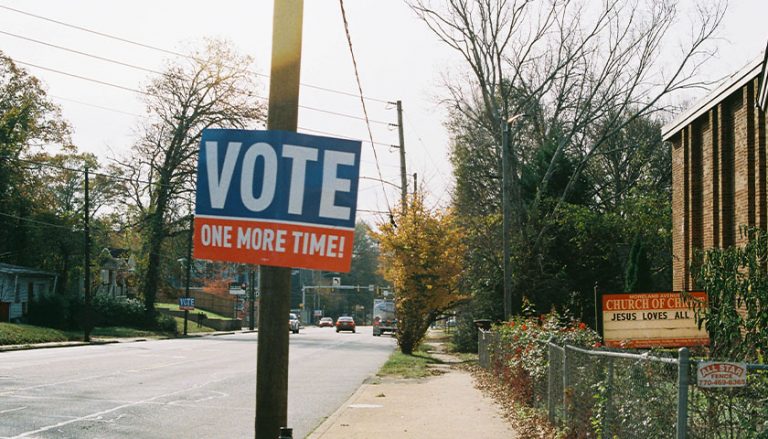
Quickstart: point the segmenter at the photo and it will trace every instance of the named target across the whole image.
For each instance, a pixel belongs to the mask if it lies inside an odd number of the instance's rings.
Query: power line
[[[100,56],[74,49],[39,40],[9,32],[0,30],[0,34],[6,35],[27,41],[61,50],[96,59],[107,62],[116,64],[130,68],[150,73],[162,75],[165,73],[162,72],[113,59]]]
[[[4,156],[0,156],[0,160],[10,160],[18,162],[47,167],[49,168],[72,172],[85,173],[84,169],[67,167],[67,166],[58,165],[44,161],[18,158]],[[157,183],[145,180],[128,178],[96,172],[89,170],[90,175],[102,177],[109,179],[151,185],[157,185]],[[372,180],[377,181],[383,181],[373,177],[359,176],[360,179]],[[384,180],[383,182],[398,187],[394,184]]]
[[[59,100],[70,102],[111,112],[113,112],[135,117],[147,119],[151,117],[149,116],[125,111],[114,108],[91,103],[79,100],[64,97],[56,95],[49,95],[49,97]],[[302,131],[330,136],[348,140],[359,140],[359,139],[352,137],[331,132],[313,129],[299,126],[298,129]],[[381,142],[374,142],[375,145],[385,147],[394,147],[394,145]]]
[[[357,63],[352,44],[351,36],[349,30],[349,26],[344,5],[343,0],[339,0],[340,7],[347,41],[353,64],[356,81],[358,88],[363,111],[366,120],[366,124],[370,140],[378,174],[388,211],[390,212],[390,216],[392,215],[391,208],[383,181],[383,178],[376,149],[373,146],[373,136],[368,118],[368,114],[367,109],[363,95],[362,87],[358,69]]]
[[[53,23],[59,25],[113,40],[132,45],[178,57],[200,61],[196,57],[171,50],[113,35],[54,19],[14,8],[4,5],[0,5],[0,8],[37,19]],[[356,94],[310,84],[302,83],[301,85],[306,87],[324,91],[384,103],[390,103],[390,101]],[[269,75],[257,72],[253,72],[259,76],[269,78]]]
[[[359,139],[330,132],[318,130],[302,127],[298,127],[298,129],[312,133],[322,134],[332,136],[343,139],[350,140],[359,140]],[[393,147],[394,145],[389,144],[381,142],[373,142],[374,145],[385,147]]]
[[[40,65],[18,60],[12,58],[14,62],[36,68],[72,77],[83,80],[117,88],[136,93],[151,96],[152,94],[144,91],[116,84],[101,80],[67,72]],[[165,76],[168,75],[165,73],[123,62],[90,54],[72,49],[64,48],[60,46],[51,45],[51,46],[101,60],[102,61],[109,62]],[[337,116],[364,121],[366,119],[362,117],[334,111],[303,105],[299,105],[300,108],[312,111],[320,112]],[[390,122],[376,120],[371,120],[371,122],[388,126],[397,125]],[[268,97],[252,94],[255,98],[267,101]],[[0,30],[0,33],[6,34],[8,33]],[[47,43],[41,43],[48,45]]]
[[[39,69],[87,81],[127,91],[138,94],[150,96],[152,95],[147,92],[132,88],[108,82],[71,73],[35,64],[30,63],[16,59],[12,59],[16,63]]]
[[[0,216],[2,216],[20,220],[32,223],[49,227],[61,228],[63,229],[72,230],[72,226],[66,226],[58,224],[54,224],[35,220],[28,218],[18,216],[0,212]]]
[[[55,95],[47,95],[50,97],[58,100],[70,102],[103,110],[122,114],[140,118],[149,118],[149,116],[125,111],[113,108],[90,103],[74,99],[59,96]]]

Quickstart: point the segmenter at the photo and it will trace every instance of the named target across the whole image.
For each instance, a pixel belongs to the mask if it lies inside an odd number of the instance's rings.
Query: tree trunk
[[[167,203],[166,194],[163,185],[164,179],[161,179],[159,185],[156,208],[148,224],[149,230],[146,236],[148,240],[145,244],[144,249],[147,256],[146,270],[144,276],[144,281],[143,290],[146,315],[149,323],[153,321],[155,312],[155,305],[160,273],[160,256],[162,249],[162,245],[165,238],[164,225],[164,220]]]

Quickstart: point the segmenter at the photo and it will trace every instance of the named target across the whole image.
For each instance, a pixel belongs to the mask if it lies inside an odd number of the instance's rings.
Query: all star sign
[[[280,131],[263,131],[208,129],[203,132],[199,156],[195,215],[194,254],[195,258],[255,264],[348,272],[351,263],[361,149],[361,142]]]

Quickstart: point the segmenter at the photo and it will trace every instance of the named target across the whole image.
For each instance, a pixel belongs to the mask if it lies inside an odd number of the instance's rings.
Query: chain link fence
[[[546,346],[546,364],[541,368],[531,367],[524,376],[531,382],[529,392],[521,392],[527,400],[519,402],[539,409],[546,414],[551,423],[565,430],[568,438],[702,438],[757,438],[768,439],[768,365],[748,364],[748,386],[740,388],[708,389],[696,387],[696,362],[688,359],[688,349],[682,348],[677,355],[670,353],[638,354],[597,349],[587,349],[548,342]],[[520,379],[520,371],[505,371],[499,360],[506,357],[498,336],[490,331],[482,331],[479,338],[479,360],[481,366],[500,375],[500,379]]]

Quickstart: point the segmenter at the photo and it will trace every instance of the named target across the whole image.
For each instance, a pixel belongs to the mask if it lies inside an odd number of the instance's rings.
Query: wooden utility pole
[[[255,432],[256,439],[273,439],[279,437],[281,427],[287,427],[288,367],[288,353],[289,345],[288,316],[290,312],[290,292],[291,268],[261,266],[260,285],[259,330],[257,354],[257,378]],[[296,131],[297,125],[302,36],[303,0],[274,0],[274,7],[270,90],[267,129],[274,130]]]
[[[400,146],[399,149],[400,161],[401,183],[401,210],[404,211],[406,207],[407,199],[407,176],[405,156],[404,141],[403,114],[402,116],[402,101],[398,100],[396,103],[398,122],[399,142]]]
[[[91,244],[90,239],[89,218],[90,214],[89,197],[89,173],[87,165],[84,170],[84,261],[84,292],[85,296],[84,305],[84,342],[90,342],[90,336],[92,328],[92,296],[91,292],[90,249]]]

